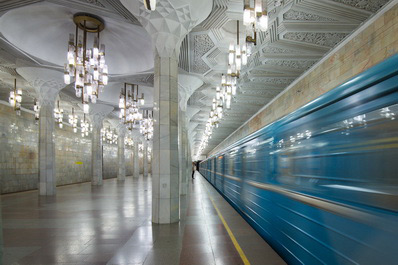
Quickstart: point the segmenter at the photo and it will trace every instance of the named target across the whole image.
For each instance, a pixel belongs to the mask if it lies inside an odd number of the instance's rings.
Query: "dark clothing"
[[[194,175],[196,170],[196,164],[193,164],[192,167],[192,179],[194,179]]]

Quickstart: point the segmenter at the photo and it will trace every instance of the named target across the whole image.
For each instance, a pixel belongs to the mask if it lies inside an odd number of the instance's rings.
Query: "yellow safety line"
[[[221,213],[217,207],[213,199],[210,195],[208,188],[202,182],[202,185],[204,185],[206,189],[206,191],[218,215],[221,220],[231,239],[243,262],[246,265],[250,265],[250,263],[243,251],[232,232]],[[200,180],[201,182],[203,181],[201,180]]]

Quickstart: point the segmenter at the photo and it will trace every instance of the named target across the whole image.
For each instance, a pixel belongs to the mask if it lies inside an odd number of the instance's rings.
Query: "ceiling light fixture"
[[[229,48],[228,65],[229,63],[228,70],[230,76],[234,79],[234,80],[236,84],[236,79],[239,78],[240,71],[242,66],[247,64],[246,49],[246,48],[245,44],[241,49],[239,38],[239,19],[237,22],[237,39],[236,44],[235,46],[233,42],[231,42]]]
[[[86,116],[87,115],[83,114],[83,119],[81,119],[81,124],[80,122],[81,129],[81,133],[82,137],[88,136],[89,132],[92,131],[92,125],[89,124],[86,120]]]
[[[63,128],[63,110],[64,109],[60,108],[59,101],[58,99],[57,103],[57,107],[54,110],[54,116],[55,120],[59,127],[59,128]]]
[[[153,136],[153,110],[149,111],[150,110],[144,110],[143,113],[143,118],[141,122],[140,128],[140,132],[144,137],[147,141],[151,140]]]
[[[147,10],[154,11],[156,8],[156,0],[143,0],[144,5]]]
[[[72,111],[70,115],[69,116],[69,124],[71,124],[74,133],[77,133],[77,128],[78,118],[76,114],[74,112],[74,108],[72,108]]]
[[[35,115],[35,124],[38,124],[39,123],[40,113],[40,107],[39,103],[35,97],[34,101],[34,105],[33,108]]]
[[[134,142],[133,139],[127,136],[126,136],[124,141],[125,145],[125,146],[129,147],[133,147],[134,146]]]
[[[247,56],[250,56],[253,46],[257,44],[257,31],[266,31],[268,28],[268,18],[266,10],[262,6],[262,0],[244,0],[243,24],[247,27],[246,46],[246,50]]]
[[[117,142],[118,136],[115,131],[109,127],[106,129],[107,128],[102,128],[101,131],[102,137],[102,141],[107,143],[110,144],[116,144]]]
[[[128,83],[124,83],[124,86],[121,91],[119,100],[119,104],[120,112],[119,117],[124,124],[126,124],[129,130],[132,130],[138,122],[142,120],[142,113],[139,112],[139,108],[145,104],[144,94],[142,92],[139,98],[139,87],[140,86]]]
[[[16,112],[16,113],[19,117],[21,115],[21,111],[22,93],[22,89],[17,89],[17,81],[15,78],[14,83],[14,88],[10,93],[9,100],[9,104],[13,107]]]
[[[68,45],[67,62],[64,69],[64,78],[65,84],[70,84],[74,78],[76,96],[82,99],[84,113],[88,114],[89,110],[89,101],[96,103],[99,94],[108,82],[108,68],[105,62],[105,45],[100,43],[100,33],[104,28],[104,21],[100,18],[91,14],[81,13],[74,14],[73,20],[76,25],[76,34],[70,34]],[[97,34],[94,38],[93,48],[89,49],[87,47],[87,33],[92,33]],[[80,35],[79,28],[82,32],[83,36]]]

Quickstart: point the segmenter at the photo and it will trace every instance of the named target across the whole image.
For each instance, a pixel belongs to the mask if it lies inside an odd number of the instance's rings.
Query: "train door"
[[[223,194],[224,192],[224,187],[225,171],[225,157],[224,154],[221,158],[221,171],[220,169],[221,184],[220,189]]]
[[[214,186],[216,186],[217,172],[217,159],[215,156],[212,161],[213,161],[213,178],[212,182]]]

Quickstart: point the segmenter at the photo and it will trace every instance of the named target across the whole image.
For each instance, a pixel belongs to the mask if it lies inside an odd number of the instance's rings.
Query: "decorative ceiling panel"
[[[284,1],[285,5],[275,7],[275,1],[269,1],[269,27],[267,32],[260,32],[252,55],[248,60],[248,64],[241,70],[238,93],[233,99],[231,110],[226,111],[223,119],[218,128],[213,131],[214,136],[209,142],[208,146],[204,151],[204,155],[230,134],[229,130],[222,130],[223,126],[235,125],[236,129],[245,121],[271,100],[303,73],[309,69],[327,52],[338,44],[371,15],[382,7],[388,0],[365,1],[361,0],[306,0]],[[214,35],[211,39],[216,47],[212,50],[211,45],[197,53],[191,46],[191,53],[196,53],[196,60],[193,65],[198,64],[198,68],[195,73],[206,73],[203,80],[214,89],[219,83],[219,76],[227,71],[228,46],[231,41],[236,42],[235,36],[227,22],[242,18],[243,1],[215,1],[213,12],[208,19],[203,22],[201,26],[194,29],[194,36],[200,36],[197,40],[206,44],[207,39],[206,35]],[[194,154],[200,143],[210,109],[208,106],[208,110],[203,110],[200,115],[194,116],[195,122],[199,123],[191,141],[194,145],[192,153]],[[203,108],[211,103],[213,95],[207,89],[200,99],[194,94],[189,102],[188,108]],[[206,63],[205,67],[199,58],[203,58]],[[220,20],[216,20],[216,16],[220,16]],[[244,41],[242,35],[240,41]],[[206,99],[209,104],[205,104]]]

